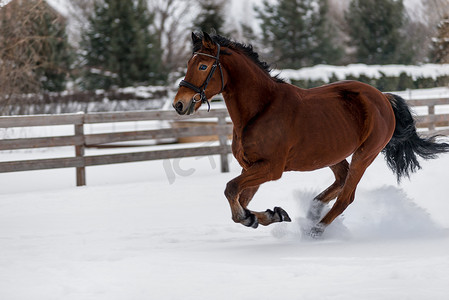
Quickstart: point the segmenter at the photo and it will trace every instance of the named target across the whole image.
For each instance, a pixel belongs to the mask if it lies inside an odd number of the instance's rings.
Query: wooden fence
[[[168,120],[176,120],[180,122],[187,117],[180,117],[173,111],[147,111],[77,114],[23,116],[8,116],[0,117],[0,128],[41,126],[74,125],[74,135],[32,138],[8,139],[0,140],[0,150],[11,150],[48,147],[75,146],[75,157],[0,162],[0,173],[60,168],[76,168],[76,182],[78,187],[86,184],[86,167],[111,164],[196,156],[221,155],[221,172],[227,172],[229,168],[227,155],[231,152],[227,137],[232,133],[232,124],[227,124],[226,119],[229,115],[225,109],[213,110],[208,113],[201,111],[189,118],[202,119],[206,118],[216,120],[212,126],[209,121],[206,126],[167,128],[151,130],[142,130],[93,134],[84,134],[84,124],[92,124],[139,121],[155,120],[159,121]],[[85,148],[118,142],[188,137],[192,136],[218,136],[218,145],[183,148],[166,147],[168,149],[137,152],[103,155],[85,155]]]
[[[200,111],[193,116],[185,117],[179,117],[174,111],[145,111],[127,112],[49,115],[27,116],[6,116],[0,117],[0,128],[63,125],[74,125],[74,135],[31,138],[9,139],[0,140],[0,150],[11,150],[48,147],[75,146],[75,156],[71,157],[14,161],[0,162],[0,173],[33,170],[61,168],[76,168],[76,182],[78,186],[86,185],[86,167],[111,164],[197,156],[220,155],[222,172],[229,171],[228,155],[231,151],[228,141],[228,137],[232,132],[232,124],[228,124],[226,120],[228,114],[225,108],[208,112]],[[193,137],[195,136],[218,136],[218,145],[185,148],[173,147],[161,150],[102,155],[85,155],[85,148],[119,142],[173,138]],[[84,129],[85,124],[92,124],[155,120],[180,122],[193,119],[208,119],[208,123],[198,122],[199,126],[191,127],[176,126],[176,127],[151,130],[141,130],[92,134],[85,134]],[[417,116],[417,127],[427,129],[423,134],[436,134],[449,135],[449,114],[435,114],[435,105],[449,105],[449,98],[444,99],[412,100],[407,102],[413,106],[427,106],[428,115]]]
[[[428,131],[424,133],[427,135],[433,135],[437,134],[442,135],[449,135],[449,113],[441,114],[435,114],[435,107],[438,105],[449,105],[449,98],[440,98],[438,99],[430,99],[410,100],[406,102],[411,106],[414,107],[424,106],[427,107],[427,115],[416,116],[417,128],[426,128]]]

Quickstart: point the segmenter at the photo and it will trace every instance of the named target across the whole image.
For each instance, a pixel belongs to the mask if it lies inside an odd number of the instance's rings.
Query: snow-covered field
[[[281,180],[264,184],[249,207],[259,210],[281,206],[290,213],[293,222],[253,230],[231,222],[229,208],[223,193],[226,182],[240,173],[237,163],[233,160],[230,173],[220,174],[218,157],[190,158],[87,168],[88,187],[74,187],[74,170],[68,169],[0,174],[0,299],[12,300],[90,299],[94,300],[137,299],[353,299],[447,299],[449,292],[449,217],[448,177],[449,155],[442,155],[438,160],[423,162],[423,169],[398,187],[381,156],[370,167],[359,186],[355,203],[330,226],[321,240],[311,240],[304,237],[301,229],[308,203],[314,195],[331,183],[333,174],[328,170],[303,173],[285,173]]]
[[[226,183],[241,172],[238,164],[232,159],[230,173],[220,173],[218,156],[87,167],[87,187],[75,187],[75,169],[66,169],[9,173],[0,173],[0,300],[59,300],[236,299],[376,299],[449,299],[449,198],[448,193],[449,153],[436,160],[422,162],[423,169],[399,186],[381,156],[369,167],[358,188],[355,202],[327,230],[321,240],[312,240],[304,235],[302,229],[308,225],[304,217],[311,199],[333,181],[332,172],[328,169],[302,173],[287,173],[278,181],[264,184],[250,205],[250,209],[263,211],[281,205],[290,215],[293,222],[252,229],[231,222],[229,207],[223,193]],[[73,147],[0,152],[0,162],[37,158],[74,156]],[[29,129],[19,128],[0,131],[0,138],[10,138],[72,134],[72,128],[62,127]],[[445,97],[448,89],[437,89],[402,92],[402,96],[410,99]],[[117,130],[153,128],[154,124],[121,124]],[[87,149],[87,155],[124,151],[119,149]],[[104,128],[89,128],[87,132],[102,132]],[[147,150],[141,146],[128,152]],[[443,112],[447,107],[437,108]]]

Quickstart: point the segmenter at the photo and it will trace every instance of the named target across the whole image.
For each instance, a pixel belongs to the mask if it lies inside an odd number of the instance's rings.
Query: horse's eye
[[[199,70],[206,70],[207,69],[207,65],[202,64],[199,66]]]

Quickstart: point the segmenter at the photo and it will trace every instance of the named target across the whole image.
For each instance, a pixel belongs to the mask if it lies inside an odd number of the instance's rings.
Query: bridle
[[[179,85],[180,87],[183,86],[191,89],[197,93],[192,97],[192,101],[189,108],[189,112],[193,112],[196,103],[201,101],[201,103],[208,103],[208,113],[210,110],[210,104],[205,94],[205,91],[210,81],[213,76],[217,66],[219,67],[221,79],[221,90],[218,92],[221,93],[224,88],[224,81],[222,68],[219,59],[220,49],[220,45],[216,42],[217,48],[217,52],[216,56],[210,55],[205,53],[197,52],[192,53],[195,55],[201,55],[209,57],[215,59],[215,60],[207,77],[201,86],[199,87],[185,80],[182,80]],[[199,96],[199,99],[196,98]]]

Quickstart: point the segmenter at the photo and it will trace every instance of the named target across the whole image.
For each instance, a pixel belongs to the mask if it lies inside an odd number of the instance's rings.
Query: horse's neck
[[[224,99],[229,113],[235,128],[239,128],[243,129],[246,125],[252,119],[262,111],[276,99],[271,96],[278,83],[275,82],[256,66],[246,69],[241,66],[247,66],[247,64],[238,64],[235,68],[235,62],[232,68],[232,66],[227,69],[229,79],[223,94]]]

